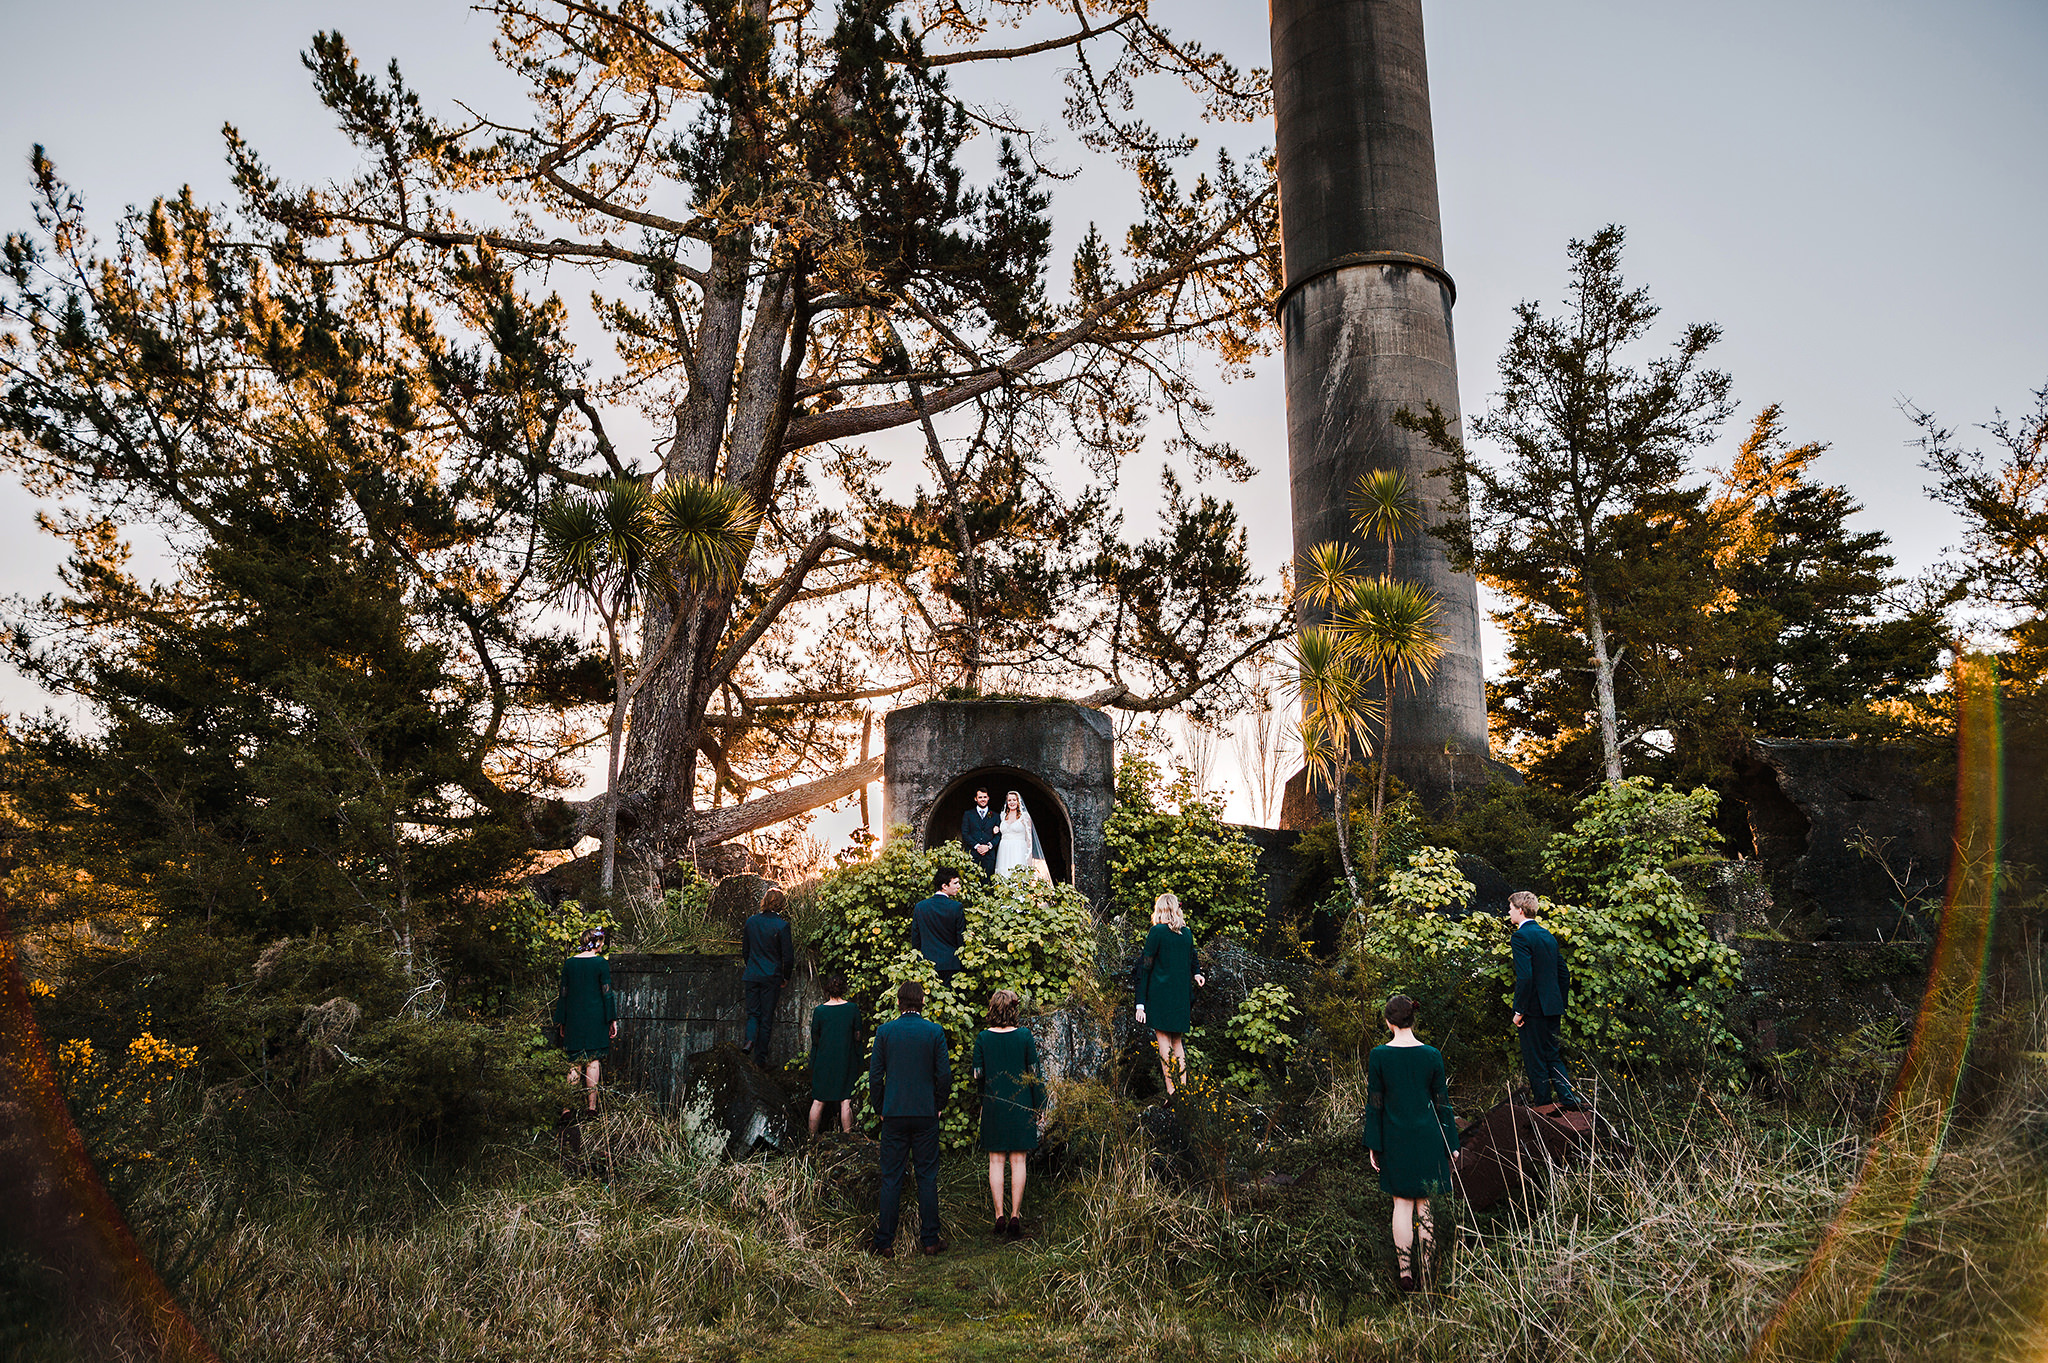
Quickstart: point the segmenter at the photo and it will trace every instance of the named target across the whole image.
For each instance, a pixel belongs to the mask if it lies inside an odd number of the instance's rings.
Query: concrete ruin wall
[[[622,954],[610,958],[613,987],[618,998],[620,1031],[605,1067],[605,1079],[650,1094],[666,1106],[678,1103],[687,1090],[692,1058],[722,1042],[736,1045],[745,1039],[743,959],[740,955]],[[765,1063],[774,1069],[808,1050],[809,1012],[821,1001],[808,964],[800,959],[794,980],[781,991]]]
[[[1073,884],[1099,909],[1108,897],[1105,828],[1115,796],[1114,729],[1106,716],[1091,708],[1062,701],[974,700],[930,702],[893,711],[885,717],[883,810],[885,826],[908,825],[923,848],[957,839],[960,816],[972,801],[974,785],[986,782],[998,807],[1008,789],[1017,789],[1032,811],[1055,880]]]

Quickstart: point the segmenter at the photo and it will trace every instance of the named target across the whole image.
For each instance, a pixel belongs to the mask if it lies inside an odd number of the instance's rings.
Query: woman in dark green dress
[[[1449,1190],[1459,1136],[1453,1117],[1441,1052],[1414,1037],[1417,1003],[1406,995],[1396,995],[1387,1003],[1382,1016],[1394,1037],[1371,1052],[1367,1063],[1368,1090],[1363,1139],[1383,1191],[1393,1196],[1392,1229],[1403,1291],[1415,1291],[1432,1242],[1428,1203],[1430,1194]],[[1422,1243],[1419,1256],[1414,1250],[1418,1234]]]
[[[812,1095],[808,1126],[811,1134],[818,1135],[826,1103],[837,1104],[841,1129],[850,1134],[856,1053],[855,1039],[860,1019],[858,1006],[846,1000],[845,976],[834,972],[820,980],[828,1001],[815,1007],[811,1016],[809,1061]]]
[[[989,1027],[978,1034],[974,1045],[972,1071],[982,1090],[980,1146],[989,1156],[989,1184],[995,1208],[994,1234],[1014,1239],[1022,1234],[1021,1206],[1026,1184],[1027,1154],[1037,1148],[1039,1119],[1045,1104],[1045,1090],[1038,1074],[1038,1058],[1032,1033],[1018,1026],[1020,996],[1006,989],[997,991],[990,1000]],[[1004,1171],[1006,1163],[1010,1176],[1009,1211],[1005,1216]]]
[[[557,1036],[572,1063],[568,1076],[572,1089],[580,1080],[587,1094],[586,1119],[596,1113],[601,1064],[618,1033],[616,997],[612,991],[608,963],[601,953],[607,941],[603,928],[587,929],[579,940],[576,953],[565,960],[554,1014]],[[563,1109],[565,1120],[573,1114],[570,1108]]]
[[[1185,923],[1179,899],[1169,892],[1156,898],[1151,926],[1143,947],[1135,981],[1136,1020],[1153,1028],[1168,1097],[1176,1093],[1176,1080],[1185,1077],[1184,1035],[1190,1024],[1193,988],[1205,985],[1205,977],[1195,971],[1193,935]]]

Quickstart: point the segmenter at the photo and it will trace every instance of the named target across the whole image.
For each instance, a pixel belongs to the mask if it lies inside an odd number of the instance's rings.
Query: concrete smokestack
[[[1398,428],[1391,418],[1405,406],[1420,415],[1432,400],[1456,421],[1460,413],[1451,318],[1456,289],[1444,265],[1420,0],[1271,0],[1272,67],[1285,286],[1278,308],[1284,339],[1294,545],[1298,556],[1324,540],[1359,544],[1366,564],[1385,563],[1381,546],[1363,544],[1350,526],[1349,497],[1362,476],[1373,469],[1403,470],[1421,494],[1425,526],[1441,522],[1447,485],[1428,473],[1444,461],[1421,437]],[[1475,581],[1451,568],[1440,542],[1424,530],[1405,535],[1396,548],[1396,576],[1423,584],[1436,593],[1447,648],[1431,686],[1397,695],[1392,771],[1431,804],[1488,778],[1488,745]]]

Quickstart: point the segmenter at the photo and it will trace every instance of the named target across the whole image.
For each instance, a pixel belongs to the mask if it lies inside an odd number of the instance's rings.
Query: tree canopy
[[[616,812],[651,867],[859,788],[875,763],[845,763],[865,703],[984,676],[1090,678],[1087,700],[1141,710],[1205,706],[1230,693],[1237,665],[1280,635],[1279,604],[1261,591],[1230,503],[1171,484],[1161,532],[1127,538],[1111,493],[1156,421],[1166,454],[1193,474],[1244,475],[1238,452],[1204,435],[1203,371],[1241,369],[1269,344],[1263,305],[1277,286],[1276,202],[1267,157],[1197,159],[1194,138],[1156,131],[1141,116],[1153,80],[1192,88],[1209,118],[1249,121],[1267,113],[1266,78],[1174,37],[1133,0],[1079,4],[1055,17],[1013,0],[936,7],[849,0],[837,8],[711,0],[672,9],[521,0],[496,5],[499,57],[528,90],[525,109],[437,114],[395,66],[368,72],[337,33],[316,35],[304,63],[362,164],[345,182],[297,185],[228,129],[239,204],[228,211],[175,196],[121,221],[109,248],[95,247],[81,206],[38,152],[39,228],[8,239],[5,455],[37,491],[73,505],[51,523],[79,546],[77,591],[25,617],[16,652],[48,686],[98,697],[88,659],[127,648],[146,579],[111,568],[122,525],[137,513],[163,525],[182,572],[226,532],[218,505],[251,506],[301,478],[328,490],[321,515],[353,559],[381,563],[407,639],[431,649],[460,710],[438,794],[448,819],[516,831],[530,846],[565,847],[599,827],[606,802],[556,800],[579,735],[570,711],[607,697],[617,665],[564,634],[535,559],[538,514],[563,491],[631,480],[653,492],[689,481],[731,489],[761,512],[736,574],[700,591],[683,572],[650,575]],[[1066,72],[1067,149],[1122,173],[1137,217],[1116,237],[1090,226],[1055,283],[1048,136],[956,92],[957,67],[1037,61]],[[581,276],[614,355],[579,345],[556,286]],[[895,430],[924,452],[916,487],[892,473]],[[629,410],[658,433],[645,458],[613,439]],[[1052,471],[1054,451],[1080,458],[1086,477]],[[1029,22],[1066,28],[1010,44]]]

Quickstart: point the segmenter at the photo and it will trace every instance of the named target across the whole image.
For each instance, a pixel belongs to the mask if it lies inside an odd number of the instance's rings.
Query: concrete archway
[[[976,789],[987,786],[993,807],[1000,809],[1007,791],[1016,790],[1033,818],[1051,875],[1057,884],[1074,884],[1074,836],[1071,818],[1063,800],[1043,781],[1023,769],[996,765],[976,768],[961,775],[948,784],[934,802],[921,841],[926,850],[946,842],[958,840],[961,817],[973,803]]]

